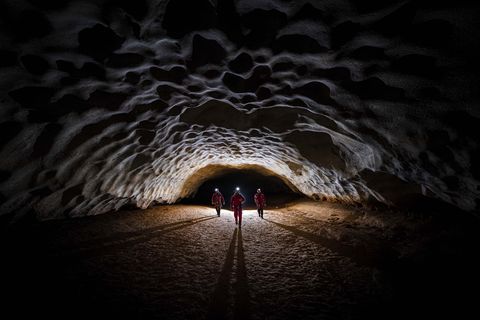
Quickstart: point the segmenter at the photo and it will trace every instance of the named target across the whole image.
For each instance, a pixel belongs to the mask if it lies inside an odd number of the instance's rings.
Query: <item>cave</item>
[[[479,4],[470,1],[392,0],[385,1],[334,0],[1,0],[0,9],[0,229],[2,312],[21,318],[33,310],[38,317],[84,319],[88,317],[147,319],[344,319],[467,318],[476,313],[475,293],[480,284],[480,264],[476,258],[480,243],[480,123]],[[211,202],[214,188],[219,188],[226,200],[219,216]],[[259,187],[267,200],[262,218],[253,197]],[[238,187],[246,199],[241,208],[231,194]]]
[[[209,172],[213,172],[211,176],[206,180],[188,197],[182,200],[183,203],[209,205],[211,205],[212,194],[217,187],[224,197],[228,208],[229,200],[237,187],[246,199],[244,207],[250,209],[255,209],[254,195],[259,187],[268,199],[269,206],[275,208],[286,205],[296,200],[306,197],[299,193],[294,186],[287,181],[284,181],[273,173],[266,169],[259,168],[241,169],[227,168],[209,169]]]

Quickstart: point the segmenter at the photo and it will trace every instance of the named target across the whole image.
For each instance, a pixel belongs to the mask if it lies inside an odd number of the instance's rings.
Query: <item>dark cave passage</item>
[[[240,0],[51,0],[0,0],[0,232],[2,311],[18,318],[36,317],[51,319],[165,319],[270,319],[348,319],[353,320],[468,319],[478,312],[477,291],[480,286],[480,137],[480,24],[480,1]],[[237,186],[246,200],[240,222],[238,209],[232,212],[229,201]],[[226,203],[221,211],[210,203],[215,187],[221,191]],[[253,197],[259,187],[266,196],[266,208],[257,212]]]
[[[305,197],[301,193],[295,190],[293,186],[289,186],[278,177],[260,172],[253,169],[225,169],[222,173],[207,180],[200,185],[195,193],[191,196],[183,199],[180,203],[191,204],[195,204],[210,205],[211,198],[215,188],[219,188],[225,199],[227,209],[229,206],[229,200],[233,193],[236,187],[240,187],[240,192],[245,196],[246,200],[244,208],[253,208],[255,205],[253,197],[257,189],[260,188],[267,198],[267,205],[271,207],[277,207]]]

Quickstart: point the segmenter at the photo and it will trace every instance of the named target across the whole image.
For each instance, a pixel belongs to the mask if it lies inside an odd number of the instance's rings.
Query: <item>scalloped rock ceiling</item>
[[[417,194],[436,198],[467,210],[477,210],[480,171],[473,166],[480,160],[478,148],[478,69],[477,30],[472,29],[479,7],[466,1],[457,1],[455,10],[440,1],[305,1],[269,0],[75,1],[5,0],[0,5],[0,73],[1,103],[0,214],[11,219],[32,213],[41,219],[106,213],[131,203],[143,209],[154,203],[173,203],[194,193],[200,184],[227,168],[249,169],[276,176],[309,198],[349,201],[380,201],[388,203],[403,195]]]

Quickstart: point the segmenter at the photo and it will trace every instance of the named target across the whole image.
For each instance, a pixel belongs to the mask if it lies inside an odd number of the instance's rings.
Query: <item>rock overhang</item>
[[[36,17],[28,26],[44,31],[25,36],[25,30],[3,29],[2,36],[8,49],[2,51],[2,107],[1,214],[20,216],[32,211],[40,218],[89,215],[115,210],[130,202],[142,208],[157,202],[173,203],[195,189],[182,187],[205,170],[224,167],[256,166],[270,170],[309,197],[363,201],[373,198],[388,202],[387,184],[416,193],[430,195],[470,211],[477,207],[478,175],[475,170],[478,124],[473,105],[478,101],[470,89],[479,77],[462,66],[473,50],[453,50],[471,45],[459,30],[471,27],[467,19],[460,21],[444,6],[403,4],[397,1],[372,8],[365,13],[349,1],[331,2],[303,1],[289,5],[281,1],[219,1],[215,4],[205,0],[194,5],[213,19],[191,17],[172,1],[143,1],[138,8],[110,1],[49,7],[30,1],[5,1],[6,11],[14,15],[25,11]],[[433,26],[438,26],[448,39],[439,39]],[[268,29],[259,27],[268,20]]]

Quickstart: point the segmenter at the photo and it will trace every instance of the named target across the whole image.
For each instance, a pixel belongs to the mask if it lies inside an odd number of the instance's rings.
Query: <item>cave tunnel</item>
[[[30,317],[32,310],[38,318],[225,319],[467,319],[478,313],[480,222],[480,90],[479,1],[423,0],[295,0],[0,0],[0,262],[1,310],[15,318]],[[241,226],[236,224],[228,201],[235,186],[247,197]],[[228,203],[219,217],[210,204],[212,190],[218,186]],[[255,212],[252,197],[258,187],[267,197],[264,220]]]
[[[224,197],[226,202],[226,208],[229,208],[229,200],[233,194],[235,189],[239,186],[241,194],[246,198],[244,207],[250,209],[255,208],[254,195],[259,187],[268,199],[269,206],[273,208],[284,205],[305,197],[292,185],[288,185],[285,181],[264,169],[263,171],[252,169],[238,169],[228,168],[221,171],[201,184],[195,192],[189,197],[182,200],[181,203],[200,204],[210,206],[211,202],[212,194],[217,187]]]

